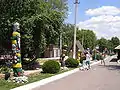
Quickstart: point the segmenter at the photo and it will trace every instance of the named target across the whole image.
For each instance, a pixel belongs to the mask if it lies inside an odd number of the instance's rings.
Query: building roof
[[[84,49],[80,42],[80,41],[77,40],[76,43],[76,45],[80,51],[84,51]]]
[[[120,49],[120,45],[119,44],[116,48],[115,46],[115,49]]]
[[[80,41],[76,40],[76,45],[77,49],[83,52],[84,50],[83,46],[81,45]],[[73,49],[73,43],[69,48],[69,50]]]

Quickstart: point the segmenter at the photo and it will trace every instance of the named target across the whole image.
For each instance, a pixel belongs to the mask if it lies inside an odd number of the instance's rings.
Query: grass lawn
[[[71,70],[75,69],[73,68],[68,68],[70,69],[65,71],[64,69],[64,71],[62,70],[59,72],[55,74],[50,74],[40,73],[34,74],[29,76],[28,79],[29,82],[27,83],[22,84],[11,82],[9,82],[3,79],[0,79],[0,90],[9,90],[16,87],[30,83],[44,79],[58,74]]]

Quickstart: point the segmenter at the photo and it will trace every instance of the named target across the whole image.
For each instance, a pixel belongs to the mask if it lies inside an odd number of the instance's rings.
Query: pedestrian
[[[81,70],[85,70],[86,68],[86,62],[85,64],[86,58],[85,53],[82,52],[81,55],[80,62],[82,65],[79,69]]]
[[[107,48],[106,48],[103,50],[104,58],[107,56],[108,52]]]
[[[103,54],[102,53],[101,64],[103,63],[105,67],[105,55]]]
[[[87,51],[85,54],[86,58],[86,62],[87,70],[91,68],[90,63],[90,57],[91,57],[89,52]]]
[[[65,54],[61,54],[60,59],[61,67],[63,67],[64,69],[65,65]]]

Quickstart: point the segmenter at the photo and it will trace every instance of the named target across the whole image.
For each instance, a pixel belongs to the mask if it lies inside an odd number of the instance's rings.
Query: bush
[[[26,70],[37,70],[35,69],[40,68],[40,65],[38,61],[37,60],[29,61],[31,60],[26,61],[28,60],[24,61],[23,65],[23,69]]]
[[[42,66],[42,69],[44,73],[52,73],[53,74],[59,72],[60,68],[60,64],[56,61],[52,60],[48,60],[50,61],[46,61]]]
[[[68,67],[75,68],[79,65],[79,63],[76,59],[70,58],[69,58],[65,61],[65,65]]]

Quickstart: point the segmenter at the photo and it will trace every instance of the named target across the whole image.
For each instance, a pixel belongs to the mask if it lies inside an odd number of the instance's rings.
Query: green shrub
[[[24,70],[36,70],[36,68],[40,68],[40,65],[38,61],[36,60],[27,60],[25,61],[24,59],[24,63],[22,67]]]
[[[42,69],[44,73],[52,73],[53,74],[59,72],[60,68],[60,64],[56,61],[52,60],[48,60],[50,61],[46,61],[42,66]]]
[[[79,63],[76,59],[70,58],[69,58],[65,61],[65,65],[68,67],[75,68],[79,65]]]

